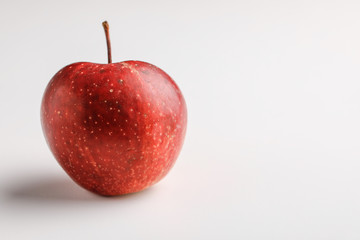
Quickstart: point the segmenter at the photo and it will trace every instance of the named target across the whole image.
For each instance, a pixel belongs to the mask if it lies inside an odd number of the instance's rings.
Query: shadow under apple
[[[27,179],[22,179],[14,183],[5,191],[7,199],[12,202],[61,202],[72,201],[70,202],[79,201],[95,201],[100,199],[101,197],[93,194],[85,190],[78,186],[70,179],[63,178],[59,177],[53,177],[49,176],[47,177],[44,176],[40,177],[30,177]]]
[[[81,204],[94,202],[115,201],[124,200],[130,198],[133,200],[141,197],[150,193],[152,188],[146,189],[141,192],[118,196],[110,197],[102,196],[94,194],[80,187],[67,176],[59,177],[61,176],[34,176],[32,175],[12,183],[5,191],[5,201],[9,204],[13,205],[15,204],[19,205],[38,204],[52,204],[81,203]]]

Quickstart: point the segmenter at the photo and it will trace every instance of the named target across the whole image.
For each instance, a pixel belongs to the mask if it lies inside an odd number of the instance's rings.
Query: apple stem
[[[105,32],[107,45],[108,59],[108,63],[112,63],[111,50],[111,46],[109,32],[109,25],[107,21],[104,21],[102,24]]]

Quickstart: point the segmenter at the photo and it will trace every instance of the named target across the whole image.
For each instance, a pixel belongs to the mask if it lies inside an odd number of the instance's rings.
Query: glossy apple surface
[[[140,191],[156,183],[166,175],[174,164],[180,152],[185,135],[187,120],[187,113],[185,101],[177,85],[165,72],[151,64],[139,61],[127,61],[118,63],[100,64],[82,62],[69,65],[60,70],[50,81],[44,93],[41,108],[41,121],[46,140],[53,154],[61,166],[76,183],[92,192],[103,195],[120,195]]]

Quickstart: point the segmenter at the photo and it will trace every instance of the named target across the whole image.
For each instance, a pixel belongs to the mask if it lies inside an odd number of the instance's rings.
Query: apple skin
[[[74,181],[84,188],[97,194],[109,196],[126,194],[140,191],[156,183],[166,175],[175,163],[183,144],[187,123],[187,111],[185,101],[180,90],[174,81],[161,69],[148,63],[139,61],[126,61],[117,63],[103,64],[84,62],[74,63],[63,68],[52,78],[46,89],[42,100],[41,111],[41,123],[46,140],[54,156],[61,166]]]

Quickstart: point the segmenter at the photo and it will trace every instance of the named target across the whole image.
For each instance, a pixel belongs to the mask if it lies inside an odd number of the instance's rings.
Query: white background
[[[360,2],[355,0],[322,1],[308,0],[197,1],[193,0],[171,1],[76,1],[72,0],[52,1],[0,1],[0,239],[274,239],[279,240],[286,239],[360,239]],[[135,59],[153,63],[168,72],[180,86],[187,101],[189,116],[187,137],[183,150],[175,166],[167,177],[155,186],[142,192],[121,197],[105,198],[88,193],[73,183],[56,162],[45,143],[40,124],[40,102],[47,83],[59,69],[72,62],[83,61],[103,63],[107,61],[105,39],[101,23],[104,19],[109,21],[115,62]]]

